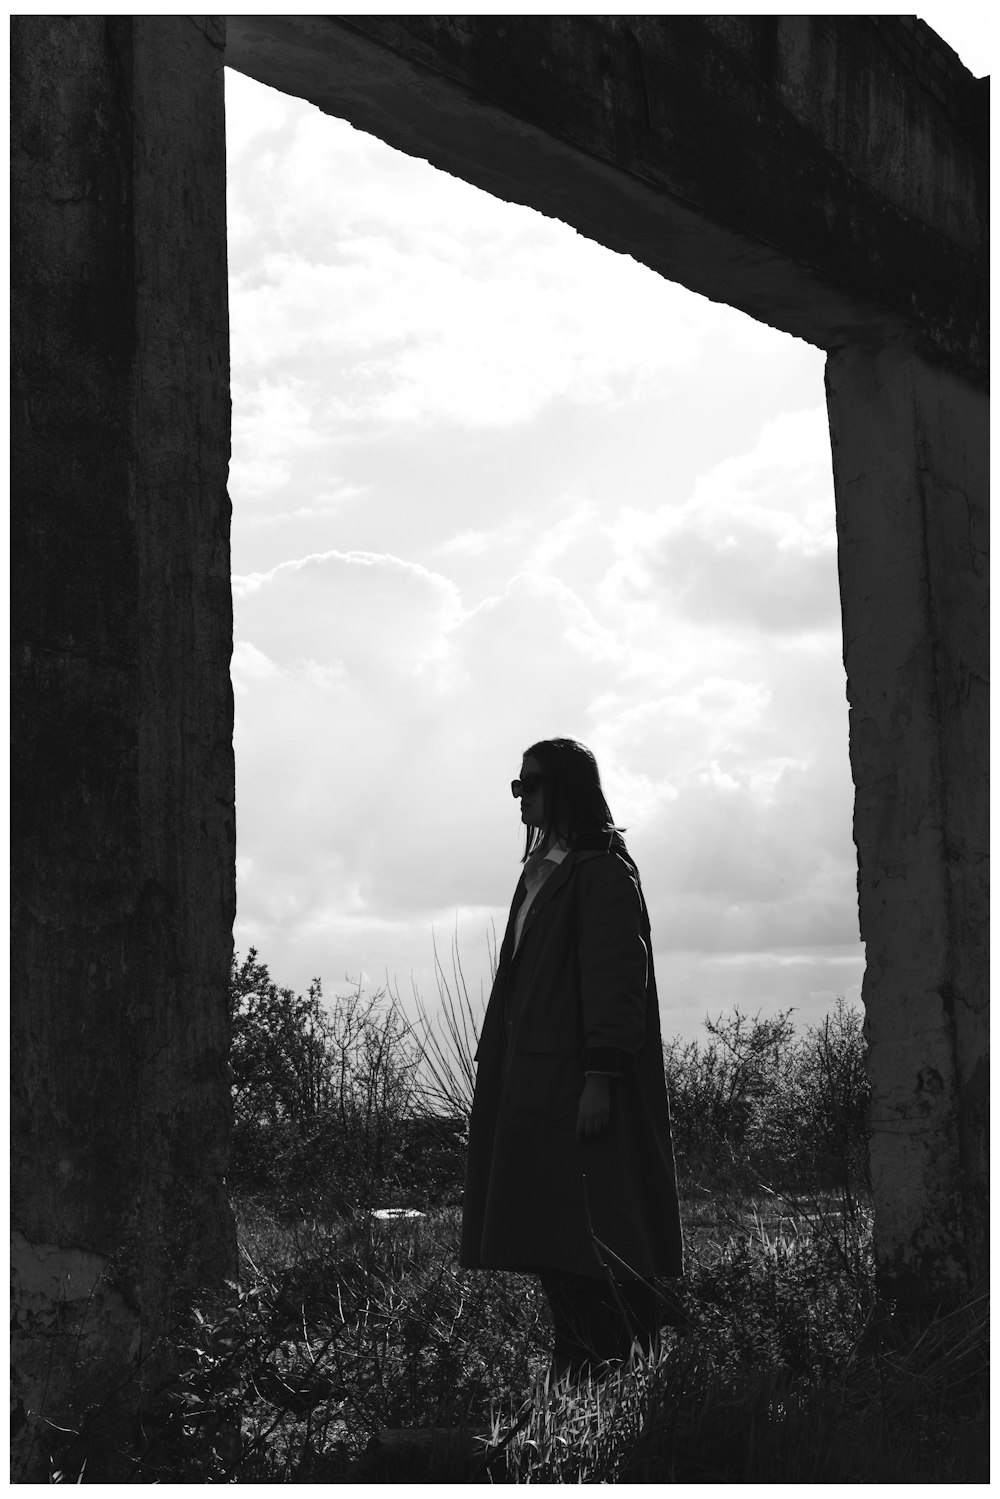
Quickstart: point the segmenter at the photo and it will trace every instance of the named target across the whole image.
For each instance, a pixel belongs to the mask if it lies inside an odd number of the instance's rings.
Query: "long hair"
[[[625,830],[616,828],[602,788],[595,756],[586,746],[572,739],[557,738],[537,742],[524,752],[524,758],[533,757],[539,764],[543,777],[545,820],[543,828],[527,827],[523,863],[539,847],[551,831],[570,843],[587,835],[620,833]]]

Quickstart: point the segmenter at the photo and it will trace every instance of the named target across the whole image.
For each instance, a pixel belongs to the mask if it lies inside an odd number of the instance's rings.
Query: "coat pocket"
[[[517,1050],[526,1054],[542,1054],[567,1058],[579,1058],[582,1051],[582,1039],[571,1034],[568,1037],[566,1027],[541,1026],[534,1024],[522,1028],[523,1033],[517,1037]]]
[[[548,1121],[575,1122],[583,1082],[582,1055],[540,1048],[533,1037],[531,1045],[519,1045],[511,1055],[503,1110],[511,1122],[543,1119]]]

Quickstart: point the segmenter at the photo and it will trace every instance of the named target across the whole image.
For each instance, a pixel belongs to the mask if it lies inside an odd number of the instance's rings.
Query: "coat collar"
[[[618,834],[596,834],[589,838],[576,840],[544,882],[531,904],[531,917],[537,916],[569,881],[578,865],[612,851]],[[514,893],[510,910],[507,927],[498,959],[500,965],[512,956],[511,951],[516,918],[526,894],[525,874],[523,869]]]
[[[580,864],[596,857],[607,851],[607,841],[600,846],[581,848],[577,846],[569,850],[546,879],[532,902],[530,913],[532,918],[536,917],[558,894],[570,880],[575,870]],[[525,883],[522,875],[516,891],[512,914],[515,918],[525,894]]]
[[[568,882],[577,863],[577,855],[572,851],[568,851],[545,880],[532,902],[531,912],[535,914],[544,908],[558,891]]]

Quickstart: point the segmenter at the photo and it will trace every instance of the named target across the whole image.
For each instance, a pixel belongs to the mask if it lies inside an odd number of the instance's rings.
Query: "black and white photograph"
[[[972,5],[906,15],[11,15],[11,1483],[967,1484],[988,1482],[989,523],[988,258],[990,20]]]

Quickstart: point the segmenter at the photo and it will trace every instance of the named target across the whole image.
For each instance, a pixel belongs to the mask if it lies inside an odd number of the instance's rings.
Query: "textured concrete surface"
[[[15,1472],[38,1473],[40,1417],[68,1427],[103,1379],[95,1364],[102,1339],[126,1406],[155,1367],[155,1346],[174,1290],[233,1270],[234,1236],[223,1188],[228,1133],[227,988],[234,900],[234,796],[227,476],[229,427],[222,34],[189,20],[100,17],[18,17],[12,23],[13,164],[12,649],[12,1211],[21,1289],[13,1333]],[[86,1304],[83,1343],[65,1334]]]
[[[693,289],[826,349],[900,336],[978,377],[985,371],[986,334],[983,202],[988,172],[971,136],[958,130],[918,72],[885,44],[910,35],[884,17],[881,31],[868,17],[523,16],[228,16],[226,64],[301,98],[506,200],[529,204]],[[972,79],[955,57],[952,75],[940,74],[960,115],[979,109]]]
[[[122,1373],[140,1367],[142,1350],[139,1319],[114,1282],[114,1273],[104,1256],[53,1244],[31,1244],[16,1229],[10,1238],[11,1305],[16,1309],[13,1396],[20,1429],[12,1431],[12,1481],[48,1480],[51,1472],[66,1472],[71,1482],[80,1473],[82,1457],[72,1463],[72,1433],[82,1427],[90,1413],[104,1404],[114,1407]],[[35,1413],[55,1423],[31,1449],[29,1434],[35,1429]],[[24,1410],[25,1397],[33,1415]]]
[[[844,351],[828,360],[827,383],[836,485],[845,664],[847,669],[861,929],[868,957],[863,991],[873,1087],[872,1150],[879,1249],[886,1281],[917,1298],[975,1282],[987,1272],[988,824],[988,401],[985,394],[904,348]]]

